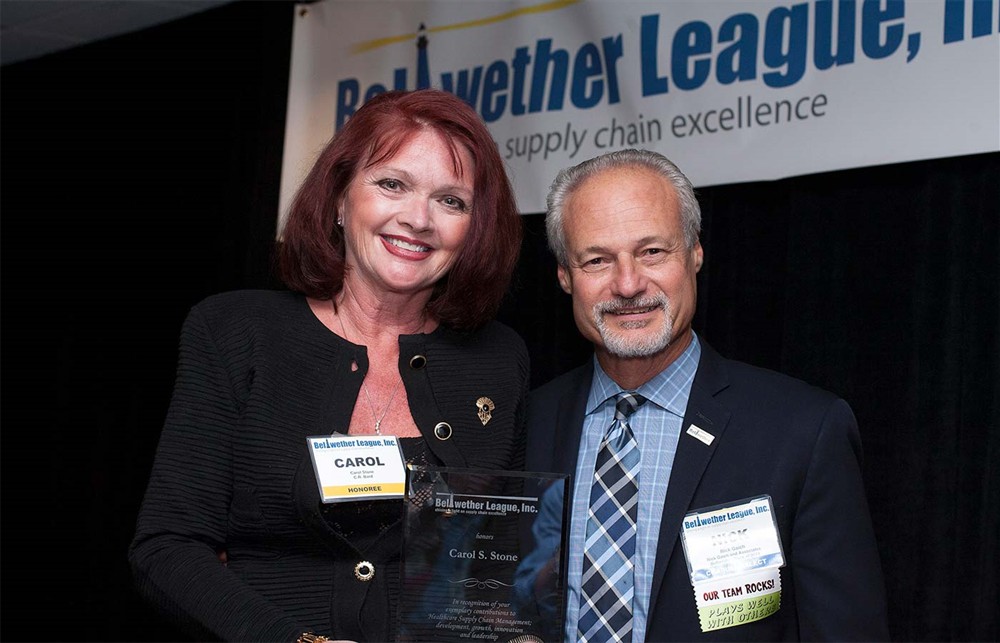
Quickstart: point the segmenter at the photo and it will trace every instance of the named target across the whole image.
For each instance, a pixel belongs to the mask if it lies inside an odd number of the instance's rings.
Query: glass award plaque
[[[397,641],[453,641],[542,642],[562,640],[566,590],[565,555],[569,511],[563,500],[569,496],[567,475],[412,466],[408,468]]]

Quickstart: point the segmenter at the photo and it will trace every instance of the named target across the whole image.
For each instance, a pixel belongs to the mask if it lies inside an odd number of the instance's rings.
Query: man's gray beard
[[[625,358],[649,357],[663,351],[669,344],[672,338],[672,321],[670,311],[670,301],[664,293],[651,297],[639,297],[628,299],[617,299],[596,304],[593,309],[593,320],[600,334],[606,350],[614,356]],[[647,307],[659,307],[663,309],[664,321],[659,332],[654,335],[647,335],[640,337],[633,337],[611,329],[605,321],[605,315],[624,308],[645,308]],[[619,322],[624,329],[635,328],[648,323],[648,319],[641,322],[631,322],[624,320]]]

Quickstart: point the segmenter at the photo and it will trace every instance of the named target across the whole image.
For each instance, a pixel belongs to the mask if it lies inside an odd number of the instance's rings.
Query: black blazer
[[[360,519],[327,519],[330,506],[321,504],[305,437],[346,430],[369,365],[368,350],[340,338],[317,319],[303,296],[287,292],[238,291],[211,296],[191,309],[182,330],[177,378],[129,556],[138,590],[152,603],[199,640],[293,641],[306,630],[335,639],[386,641],[392,638],[393,614],[399,583],[402,501],[358,502]],[[529,364],[524,342],[509,328],[493,321],[474,332],[462,333],[441,327],[429,334],[401,336],[398,366],[412,415],[435,459],[446,466],[488,469],[520,469],[523,463],[523,431]],[[495,403],[491,419],[485,425],[478,416],[477,399],[487,396]],[[359,579],[353,569],[363,559],[377,569],[371,581]],[[227,564],[220,563],[218,551],[227,552]]]
[[[646,641],[888,640],[884,584],[860,470],[861,446],[856,421],[847,403],[827,392],[780,374],[723,358],[702,340],[702,352],[684,419],[663,510],[650,602]],[[761,621],[702,634],[679,534],[682,517],[692,510],[765,494],[771,496],[786,562],[781,571],[781,609]],[[528,441],[526,469],[575,474],[586,402],[594,369],[590,362],[533,391],[529,397],[527,428]],[[709,447],[685,432],[693,423],[716,437]]]

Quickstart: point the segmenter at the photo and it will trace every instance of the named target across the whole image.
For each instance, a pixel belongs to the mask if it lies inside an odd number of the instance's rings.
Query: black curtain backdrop
[[[236,288],[276,287],[269,263],[276,218],[293,11],[287,2],[237,2],[178,22],[2,69],[2,532],[2,639],[6,641],[188,641],[134,594],[125,556],[173,383],[177,336],[188,307],[210,293]],[[866,456],[864,472],[888,588],[891,632],[897,641],[977,641],[998,639],[997,547],[1000,534],[1000,345],[1000,153],[831,172],[786,180],[701,188],[706,262],[700,277],[696,330],[725,355],[791,374],[838,393],[850,402],[860,422]],[[567,296],[558,289],[539,214],[525,216],[526,238],[514,288],[500,316],[523,335],[533,357],[533,384],[539,384],[589,358],[589,347],[577,336]]]

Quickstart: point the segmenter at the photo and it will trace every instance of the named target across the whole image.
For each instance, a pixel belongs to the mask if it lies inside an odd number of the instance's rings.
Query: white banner
[[[432,86],[456,93],[476,108],[487,123],[508,165],[522,213],[543,213],[546,190],[559,169],[612,149],[639,147],[658,150],[677,163],[697,187],[785,177],[848,168],[1000,150],[1000,0],[815,0],[809,3],[741,0],[642,2],[623,0],[558,0],[547,2],[506,2],[491,0],[325,0],[298,6],[294,33],[281,194],[282,216],[321,147],[368,97],[385,90]]]

